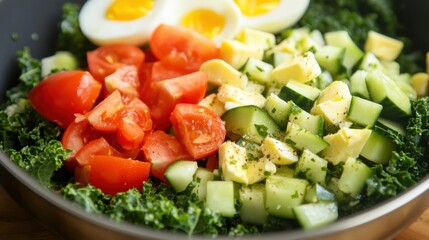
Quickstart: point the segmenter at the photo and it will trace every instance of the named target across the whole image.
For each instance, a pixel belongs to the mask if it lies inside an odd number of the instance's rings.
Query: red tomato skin
[[[168,66],[182,70],[190,73],[198,70],[201,64],[208,60],[220,57],[219,56],[219,49],[212,40],[193,30],[180,26],[176,26],[164,24],[160,24],[154,31],[150,40],[150,48],[155,57]]]
[[[124,104],[122,100],[120,92],[116,90],[104,99],[98,104],[89,112],[85,115],[91,125],[96,129],[100,131],[107,132],[112,132],[118,130],[118,121],[117,117],[119,112],[124,108]]]
[[[165,171],[169,165],[178,160],[182,160],[186,159],[188,160],[193,158],[186,151],[183,145],[172,135],[167,134],[163,131],[158,130],[148,135],[142,148],[144,154],[147,161],[151,162],[151,175],[152,175],[160,179],[166,183],[168,183],[164,176]]]
[[[207,159],[206,165],[206,169],[213,171],[213,170],[218,169],[219,166],[218,159],[216,155],[210,155],[212,156],[208,156]]]
[[[43,80],[30,91],[28,97],[34,109],[47,119],[58,124],[63,128],[66,128],[69,124],[75,120],[75,114],[83,114],[91,110],[99,95],[102,87],[100,83],[94,80],[94,79],[89,72],[77,70],[71,70],[54,73]]]
[[[214,154],[225,140],[226,134],[225,124],[218,115],[208,108],[194,104],[189,104],[181,103],[176,105],[176,106],[170,117],[175,133],[178,139],[185,147],[191,156],[195,159],[200,159]]]
[[[128,103],[127,103],[119,114],[120,116],[116,117],[119,122],[118,126],[117,135],[118,143],[126,150],[130,150],[140,148],[146,132],[151,131],[153,126],[149,108],[146,104],[139,99],[135,98]]]
[[[148,162],[139,161],[135,160],[112,156],[96,155],[90,160],[89,183],[92,185],[102,190],[106,194],[114,195],[119,192],[124,192],[132,188],[135,188],[141,191],[143,182],[147,180],[150,174],[151,164]]]
[[[154,122],[154,129],[161,130],[167,130],[171,124],[169,117],[177,103],[193,103],[195,104],[199,102],[204,98],[208,85],[207,75],[200,71],[184,75],[176,78],[160,81],[153,84],[152,89],[153,97],[148,104],[151,110],[152,118]]]
[[[97,81],[104,82],[105,77],[115,72],[116,70],[125,65],[132,65],[139,68],[145,59],[145,55],[143,51],[138,47],[133,45],[127,44],[112,44],[99,47],[96,49],[87,53],[87,58],[88,66],[89,70]]]
[[[98,155],[115,156],[119,157],[123,157],[123,155],[109,144],[103,136],[99,138],[91,141],[86,144],[82,147],[77,152],[75,156],[77,163],[80,166],[88,165],[93,157],[93,156]]]
[[[90,125],[88,121],[84,120],[78,122],[74,121],[67,127],[63,134],[61,141],[63,148],[68,149],[72,151],[69,155],[67,159],[64,163],[65,167],[71,172],[74,172],[77,162],[75,158],[76,153],[85,145],[91,141],[95,140],[102,135],[97,131]]]
[[[140,83],[138,71],[137,67],[132,65],[124,65],[111,74],[106,77],[104,82],[106,96],[118,89],[121,95],[125,101],[136,98],[139,98],[140,94]]]

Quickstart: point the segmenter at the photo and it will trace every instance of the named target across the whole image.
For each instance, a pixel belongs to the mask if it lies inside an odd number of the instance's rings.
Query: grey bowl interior
[[[26,208],[50,230],[67,239],[180,239],[189,239],[187,235],[165,232],[160,232],[147,228],[124,223],[118,224],[105,217],[89,214],[80,208],[63,199],[55,193],[45,188],[39,184],[8,159],[4,154],[0,151],[0,183],[17,202]],[[53,44],[58,27],[57,23],[61,16],[61,7],[65,0],[40,0],[36,1],[18,0],[1,0],[0,5],[0,28],[2,32],[0,39],[0,100],[4,98],[5,90],[14,85],[18,75],[18,70],[15,60],[16,51],[21,49],[25,46],[30,46],[32,53],[35,57],[44,57],[53,51]],[[343,219],[322,229],[310,231],[299,230],[287,232],[279,232],[268,234],[264,237],[272,239],[389,239],[410,224],[429,206],[429,176],[405,192],[373,208]],[[412,0],[400,4],[400,19],[406,24],[405,33],[413,39],[417,47],[425,51],[429,50],[429,30],[425,24],[429,21],[429,15],[425,10],[429,9],[429,2],[424,0]],[[18,39],[13,41],[11,35],[17,33]],[[202,236],[193,236],[192,239],[202,239]],[[85,2],[82,0],[75,0],[71,2]]]

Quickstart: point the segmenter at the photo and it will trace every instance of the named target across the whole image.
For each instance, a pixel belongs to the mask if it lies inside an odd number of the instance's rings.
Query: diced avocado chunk
[[[372,130],[366,129],[360,129],[342,128],[337,132],[333,134],[326,135],[324,138],[325,141],[329,143],[329,147],[328,147],[320,153],[322,157],[330,162],[335,165],[339,164],[341,162],[345,162],[349,158],[357,158],[361,152],[366,143],[370,136]]]
[[[367,39],[364,48],[366,52],[371,52],[375,55],[381,59],[391,61],[396,59],[402,51],[404,44],[402,41],[392,38],[374,31],[369,31]]]
[[[295,216],[293,212],[293,207],[301,205],[304,201],[305,192],[309,182],[303,179],[291,178],[280,176],[275,175],[267,178],[265,183],[266,191],[266,206],[268,213],[274,216],[293,219]]]
[[[270,137],[266,137],[263,141],[261,146],[260,147],[261,151],[265,158],[269,159],[269,160],[275,164],[280,165],[286,165],[294,163],[298,161],[298,154],[296,150],[284,142],[281,141]]]

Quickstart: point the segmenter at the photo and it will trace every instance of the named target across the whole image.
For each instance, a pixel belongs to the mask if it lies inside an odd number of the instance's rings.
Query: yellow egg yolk
[[[197,31],[209,38],[213,38],[217,36],[223,29],[225,24],[225,20],[224,16],[220,15],[215,12],[211,10],[205,9],[197,9],[187,13],[187,14],[183,16],[181,20],[181,24],[186,27]]]
[[[244,15],[251,16],[255,16],[259,15],[264,14],[273,10],[278,6],[281,0],[234,0],[239,7],[241,11]]]
[[[106,12],[106,16],[109,20],[124,21],[128,21],[137,19],[146,16],[152,9],[155,0],[114,0],[112,4],[109,7]]]

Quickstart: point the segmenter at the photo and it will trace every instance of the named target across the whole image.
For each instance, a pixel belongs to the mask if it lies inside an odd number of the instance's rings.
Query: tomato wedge
[[[79,166],[83,166],[89,164],[90,164],[92,158],[96,155],[100,155],[113,156],[122,157],[122,154],[114,148],[108,143],[104,137],[100,137],[100,138],[94,140],[86,144],[76,152],[75,158]]]
[[[99,95],[102,85],[98,82],[86,71],[72,70],[54,73],[43,80],[31,90],[28,96],[30,102],[37,112],[38,112],[47,119],[56,123],[65,129],[69,124],[75,120],[75,115],[85,113],[91,110]]]
[[[120,90],[119,91],[124,99],[125,100],[136,98],[140,97],[140,83],[138,71],[137,67],[132,65],[124,65],[111,74],[106,77],[104,82],[107,95],[111,93],[116,90]]]
[[[94,186],[102,190],[105,194],[109,194],[113,195],[117,193],[126,191],[132,188],[137,188],[140,192],[144,181],[148,179],[150,172],[151,166],[150,162],[146,162],[135,160],[112,156],[100,155],[94,155],[89,163],[90,169],[87,168],[86,171],[89,171],[89,183]]]
[[[165,171],[169,165],[178,160],[182,160],[186,159],[188,160],[192,158],[181,143],[172,135],[167,134],[163,131],[158,130],[148,135],[142,148],[143,152],[145,156],[146,160],[152,163],[151,170],[151,174],[156,177],[167,183],[167,181],[164,176]]]
[[[226,132],[224,123],[218,115],[208,108],[194,104],[182,104],[177,104],[170,117],[176,135],[178,139],[185,147],[191,156],[195,159],[200,159],[214,154],[225,140]]]
[[[100,131],[109,132],[116,131],[118,128],[118,119],[116,118],[118,114],[124,107],[124,105],[122,101],[120,91],[116,90],[104,99],[91,110],[86,116],[90,124],[96,129]]]
[[[117,135],[118,142],[124,149],[129,150],[140,148],[146,132],[151,131],[153,126],[149,108],[146,104],[139,99],[135,98],[124,107],[121,112],[119,117],[116,118],[119,120]]]
[[[150,40],[150,47],[152,52],[156,57],[158,59],[167,66],[179,69],[190,73],[198,70],[201,64],[208,60],[220,57],[219,56],[219,50],[213,41],[196,31],[180,26],[176,26],[164,24],[160,24],[154,31]]]
[[[95,140],[102,135],[97,131],[90,125],[88,121],[84,120],[77,122],[72,122],[67,128],[64,132],[61,140],[63,148],[68,149],[72,151],[69,155],[67,159],[64,163],[65,167],[71,172],[73,172],[77,163],[75,157],[76,153],[85,145],[91,141]]]
[[[94,50],[87,53],[87,58],[88,66],[89,70],[96,80],[103,82],[107,76],[115,72],[116,70],[125,65],[131,65],[140,68],[141,64],[144,62],[145,56],[144,52],[139,48],[133,45],[127,44],[113,44],[109,45],[102,46]]]
[[[152,90],[153,98],[148,104],[151,110],[151,114],[155,125],[154,129],[166,130],[171,125],[169,117],[177,103],[198,103],[205,95],[208,84],[207,75],[202,72],[195,72],[190,74],[185,75],[175,78],[157,82],[152,85]]]

